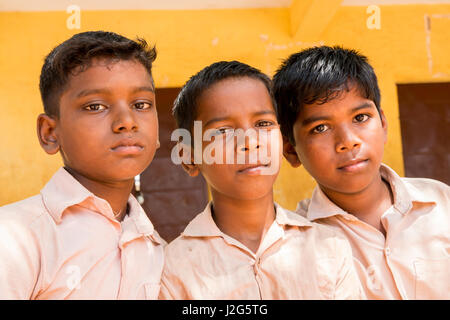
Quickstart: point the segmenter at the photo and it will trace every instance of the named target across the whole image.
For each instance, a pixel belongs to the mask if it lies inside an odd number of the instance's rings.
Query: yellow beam
[[[290,9],[290,17],[291,35],[295,40],[310,41],[317,41],[334,16],[339,8],[342,0],[293,0]]]

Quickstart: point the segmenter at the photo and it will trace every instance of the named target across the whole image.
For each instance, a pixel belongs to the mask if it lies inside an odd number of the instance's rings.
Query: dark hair
[[[276,106],[272,91],[272,83],[269,77],[259,70],[248,65],[237,61],[220,61],[212,64],[206,67],[189,79],[183,87],[175,100],[173,108],[173,114],[176,120],[178,127],[191,131],[196,117],[197,101],[203,92],[219,81],[231,78],[242,78],[247,77],[261,81],[266,87],[271,98],[273,106],[276,112]]]
[[[316,103],[323,104],[339,96],[344,90],[349,91],[351,86],[356,85],[360,92],[364,97],[373,101],[378,111],[380,112],[380,93],[376,76],[366,57],[353,50],[337,47],[320,46],[307,49],[292,55],[283,62],[273,78],[274,96],[278,106],[277,115],[282,133],[294,146],[293,126],[304,105]]]
[[[151,71],[153,62],[156,58],[156,52],[155,47],[149,47],[144,39],[138,39],[134,41],[112,32],[98,31],[90,31],[76,34],[53,49],[45,59],[41,72],[39,85],[45,113],[50,116],[54,116],[59,117],[59,100],[68,82],[70,76],[83,71],[91,65],[93,58],[102,58],[122,60],[130,60],[135,59],[143,65],[152,77]]]

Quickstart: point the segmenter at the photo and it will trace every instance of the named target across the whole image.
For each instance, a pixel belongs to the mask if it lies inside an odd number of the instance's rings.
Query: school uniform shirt
[[[131,194],[128,200],[129,212],[122,222],[117,221],[108,202],[96,196],[86,189],[62,167],[54,175],[38,195],[0,208],[0,299],[154,299],[158,297],[164,256],[163,249],[164,241],[159,236],[143,210],[135,198]]]
[[[166,259],[161,284],[161,299],[297,299],[362,299],[362,289],[352,262],[351,249],[347,241],[329,228],[310,222],[298,215],[276,205],[276,218],[264,237],[258,250],[254,253],[240,242],[220,231],[211,216],[211,202],[204,211],[195,217],[188,225],[182,234],[165,248]]]
[[[381,176],[389,183],[393,194],[394,203],[380,218],[386,233],[386,238],[380,231],[343,210],[330,201],[320,188],[316,186],[311,199],[300,201],[297,212],[311,220],[342,231],[351,244],[357,270],[368,299],[450,299],[450,189],[448,185],[435,180],[419,178],[401,178],[388,166],[382,165],[380,169]]]

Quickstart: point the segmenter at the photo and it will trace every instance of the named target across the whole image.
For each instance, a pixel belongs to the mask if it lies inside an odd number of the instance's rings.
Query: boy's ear
[[[195,165],[192,149],[190,146],[183,145],[183,146],[179,152],[179,154],[182,160],[181,164],[184,170],[192,177],[193,177],[197,176],[200,172],[199,168],[196,163]],[[184,158],[184,160],[188,160],[190,156],[190,163],[185,163],[188,161],[183,161]]]
[[[384,144],[388,143],[387,142],[387,133],[388,127],[387,120],[382,109],[380,107],[380,115],[382,126],[384,133]]]
[[[283,154],[286,159],[291,165],[291,166],[295,168],[300,166],[301,162],[294,147],[284,135],[283,137]]]
[[[56,154],[60,149],[60,147],[55,130],[56,132],[56,120],[49,116],[45,114],[40,114],[37,119],[37,133],[40,144],[46,153],[51,154]]]
[[[198,176],[197,175],[201,172],[200,171],[197,165],[192,163],[190,164],[183,163],[181,164],[184,170],[192,177]]]

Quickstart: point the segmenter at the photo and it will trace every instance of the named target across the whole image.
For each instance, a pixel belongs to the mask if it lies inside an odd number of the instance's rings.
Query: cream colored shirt
[[[362,289],[352,262],[351,249],[347,241],[328,228],[312,223],[301,217],[276,205],[276,219],[267,232],[256,254],[241,243],[220,231],[212,218],[210,203],[205,210],[192,220],[181,235],[169,244],[165,249],[166,260],[161,283],[160,299],[334,299],[362,299]]]
[[[394,198],[394,204],[382,216],[381,221],[386,232],[386,239],[380,231],[339,208],[327,198],[320,188],[316,187],[311,198],[300,202],[297,211],[308,219],[331,227],[344,233],[352,247],[356,267],[368,299],[450,299],[450,189],[448,185],[431,179],[401,178],[386,165],[382,165],[380,171],[383,178],[390,184]]]
[[[128,201],[129,213],[121,223],[116,220],[108,202],[92,194],[68,173],[65,169],[60,168],[38,195],[0,208],[0,299],[154,299],[158,297],[164,258],[163,245],[164,241],[159,236],[143,210],[131,194]]]

